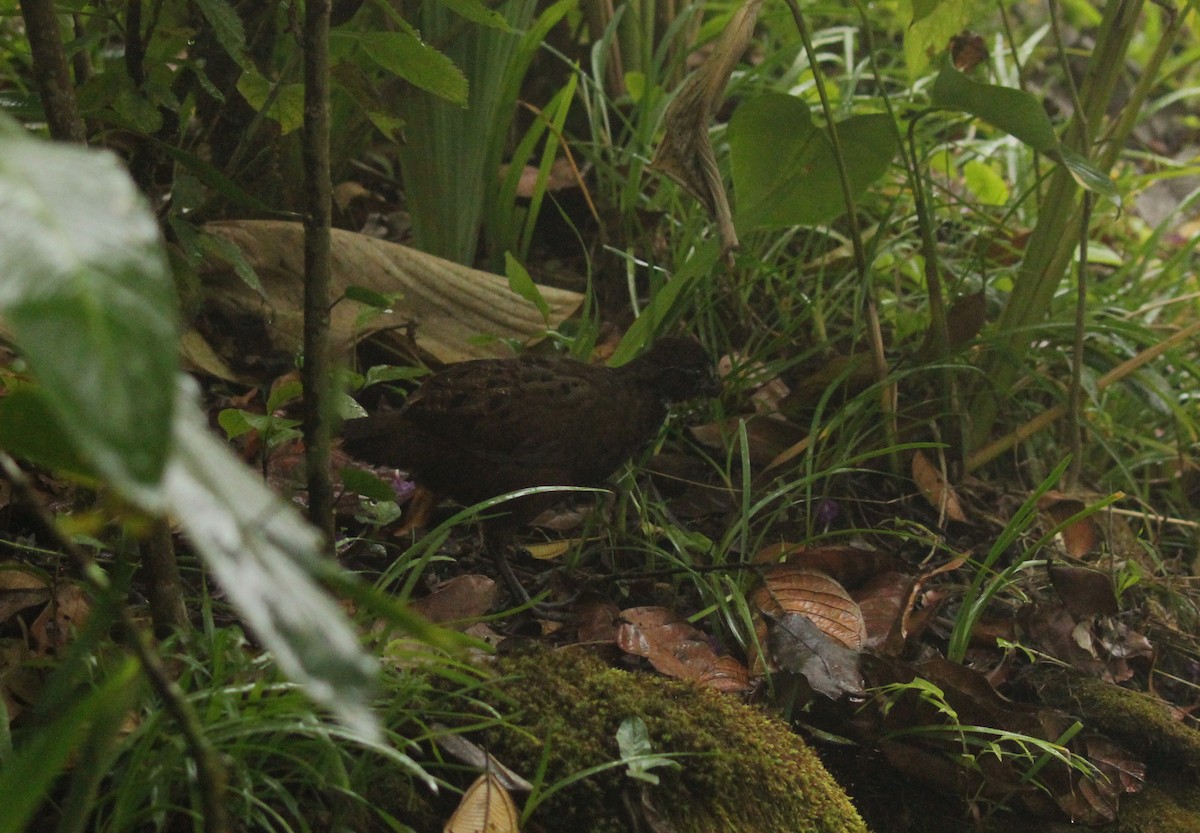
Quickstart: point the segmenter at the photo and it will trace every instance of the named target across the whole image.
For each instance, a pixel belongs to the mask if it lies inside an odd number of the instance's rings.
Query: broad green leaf
[[[267,414],[272,414],[277,410],[301,399],[303,395],[303,386],[300,380],[293,378],[275,386],[270,392],[266,405]]]
[[[509,288],[520,297],[535,305],[545,320],[549,320],[550,310],[548,305],[529,273],[511,253],[505,252],[506,275],[508,279]]]
[[[223,237],[199,229],[197,239],[200,250],[223,261],[231,267],[234,271],[249,287],[265,297],[265,292],[256,271],[246,258],[244,252],[231,241]]]
[[[1060,145],[1050,120],[1038,99],[1030,94],[1020,90],[974,81],[955,69],[947,57],[932,89],[931,98],[935,105],[963,111],[979,118],[1008,133],[1035,150],[1066,166],[1078,184],[1091,191],[1116,199],[1120,197],[1110,178],[1079,155]]]
[[[511,27],[503,15],[487,7],[479,0],[437,0],[460,16],[475,23],[506,32],[511,32]]]
[[[368,416],[366,409],[361,406],[355,399],[345,392],[339,394],[336,403],[336,409],[337,417],[341,420],[360,418]]]
[[[396,299],[395,295],[387,295],[368,288],[357,285],[352,285],[345,288],[344,298],[366,305],[375,309],[387,311],[394,306]]]
[[[380,735],[376,718],[368,706],[378,668],[362,650],[356,634],[340,608],[313,578],[333,568],[325,562],[319,533],[302,519],[295,507],[275,495],[236,458],[228,447],[210,434],[195,399],[195,384],[183,377],[175,424],[175,451],[164,477],[167,506],[248,625],[274,656],[282,671],[359,735],[374,739]]]
[[[0,817],[0,833],[19,833],[32,829],[28,825],[56,779],[66,767],[72,754],[86,739],[89,725],[99,721],[113,723],[119,719],[120,710],[113,707],[130,703],[139,670],[137,661],[129,658],[106,680],[49,725],[37,729],[28,743],[19,747],[0,769],[0,795],[4,795],[4,807]]]
[[[5,148],[0,159],[0,312],[39,381],[46,405],[79,453],[120,492],[149,508],[158,501],[157,489],[168,452],[177,368],[176,347],[178,328],[177,298],[155,221],[119,160],[109,153],[31,139],[19,128],[1,124]]]
[[[467,78],[450,58],[407,32],[367,32],[354,35],[372,61],[382,68],[431,93],[463,107],[467,105],[468,85]]]
[[[914,80],[925,71],[931,61],[930,56],[935,56],[944,51],[951,38],[970,26],[972,18],[971,0],[911,0],[912,12],[911,23],[904,31],[904,56],[909,79]]]
[[[7,392],[0,400],[0,446],[14,455],[60,472],[66,472],[81,478],[93,479],[97,474],[70,441],[68,434],[60,425],[50,407],[35,385],[23,385]]]
[[[340,473],[343,486],[348,490],[374,501],[396,501],[397,495],[393,487],[374,474],[357,468],[349,467],[342,469]]]
[[[251,106],[260,111],[271,101],[266,114],[279,124],[281,133],[285,135],[301,127],[303,123],[303,84],[283,84],[272,101],[271,94],[274,83],[255,71],[247,71],[242,73],[237,83],[237,89]]]
[[[361,387],[365,388],[378,383],[401,380],[407,381],[418,379],[428,374],[427,370],[418,367],[387,365],[376,365],[368,369]]]
[[[934,105],[960,110],[971,114],[1010,134],[1039,152],[1050,152],[1059,145],[1051,122],[1037,97],[1021,90],[974,81],[955,68],[947,58],[933,85],[931,96]]]
[[[245,33],[241,18],[227,0],[196,0],[196,5],[212,28],[213,33],[220,44],[234,61],[245,70],[253,70],[254,64],[247,53]]]
[[[963,167],[963,176],[968,188],[974,193],[979,202],[986,205],[1001,206],[1006,204],[1010,195],[1009,188],[1001,175],[985,162],[978,160],[970,160]]]
[[[738,230],[827,223],[847,211],[832,146],[826,132],[814,125],[807,105],[793,96],[770,93],[746,101],[735,112],[728,129],[736,207],[735,222]],[[894,128],[890,118],[883,114],[851,117],[837,125],[853,196],[857,197],[885,173],[897,149]]]

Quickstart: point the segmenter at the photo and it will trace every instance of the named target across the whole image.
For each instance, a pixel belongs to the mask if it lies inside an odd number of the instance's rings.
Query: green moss
[[[1119,825],[1113,825],[1111,830],[1123,833],[1193,833],[1200,829],[1200,798],[1194,782],[1188,783],[1178,783],[1173,786],[1165,785],[1150,786],[1143,792],[1122,801]]]
[[[850,802],[813,753],[786,725],[738,702],[735,698],[686,683],[610,669],[581,651],[571,649],[503,660],[497,671],[507,678],[503,686],[514,707],[513,726],[491,730],[487,748],[524,772],[533,772],[545,758],[547,787],[582,770],[620,758],[614,735],[623,719],[637,715],[645,721],[655,753],[679,753],[681,769],[656,768],[660,785],[645,785],[626,776],[622,766],[606,770],[563,788],[538,808],[532,820],[554,830],[623,831],[630,829],[629,808],[649,806],[681,833],[715,833],[722,831],[810,833],[853,833],[867,830]]]
[[[1042,701],[1049,704],[1059,704],[1080,716],[1087,728],[1107,735],[1145,758],[1152,769],[1156,762],[1173,769],[1183,765],[1200,772],[1200,733],[1172,718],[1163,705],[1147,695],[1080,674],[1054,668],[1035,677]]]
[[[1149,760],[1159,760],[1174,766],[1184,765],[1200,770],[1200,734],[1172,717],[1163,705],[1149,696],[1095,680],[1089,680],[1077,692],[1078,696],[1088,701],[1084,709],[1095,727],[1119,740],[1127,746],[1142,751]]]

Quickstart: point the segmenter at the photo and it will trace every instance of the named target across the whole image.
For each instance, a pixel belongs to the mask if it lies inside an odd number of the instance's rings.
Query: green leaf
[[[969,0],[912,0],[912,20],[904,33],[904,55],[909,79],[914,81],[927,69],[932,57],[944,51],[951,38],[968,28],[973,18]]]
[[[955,69],[947,55],[932,90],[931,99],[935,105],[963,111],[979,118],[1008,133],[1035,150],[1064,165],[1082,188],[1119,201],[1119,193],[1111,179],[1081,156],[1060,144],[1051,122],[1037,97],[1023,91],[974,81]]]
[[[505,269],[509,287],[515,294],[535,305],[545,321],[549,322],[550,310],[538,287],[526,270],[511,253],[505,251]]]
[[[96,478],[96,472],[72,444],[67,433],[59,424],[51,408],[35,386],[23,385],[7,392],[0,400],[0,447],[14,455],[46,467],[87,479]]]
[[[832,146],[826,132],[814,125],[808,108],[800,99],[784,94],[769,93],[746,101],[736,110],[728,128],[733,182],[736,196],[736,224],[739,231],[767,228],[828,223],[847,211]],[[855,116],[837,124],[853,197],[859,197],[886,172],[897,149],[894,126],[888,115]]]
[[[361,387],[365,388],[378,383],[392,381],[402,380],[406,381],[418,379],[428,374],[428,371],[423,368],[407,366],[383,365],[376,365],[368,369]]]
[[[408,81],[414,85],[460,106],[467,106],[468,82],[466,77],[450,58],[407,32],[370,32],[353,34],[370,59],[382,68]],[[350,34],[340,34],[336,36],[350,37]]]
[[[299,379],[291,379],[275,386],[270,392],[266,405],[266,411],[272,415],[275,411],[301,399],[303,395],[303,385]]]
[[[344,297],[376,309],[386,311],[391,310],[398,295],[386,295],[377,291],[357,285],[351,285],[344,290]]]
[[[512,31],[511,27],[503,15],[487,7],[479,0],[437,0],[460,16],[475,23],[506,32]]]
[[[265,297],[265,292],[258,275],[239,247],[231,241],[223,237],[199,229],[197,239],[200,250],[204,253],[214,257],[224,262],[231,267],[238,276],[252,289]]]
[[[196,403],[195,383],[182,376],[174,435],[175,451],[164,480],[168,510],[178,521],[243,618],[273,655],[285,675],[303,685],[310,695],[359,735],[372,739],[379,738],[378,722],[368,706],[378,667],[361,649],[356,633],[337,604],[322,589],[314,577],[330,578],[333,566],[325,560],[320,533],[306,523],[295,508],[270,491],[206,427],[204,414]]]
[[[642,718],[636,716],[623,719],[617,731],[616,738],[622,762],[626,763],[626,775],[631,778],[657,785],[660,780],[658,776],[650,772],[650,769],[664,766],[681,770],[681,765],[666,755],[654,753],[649,737],[647,726]]]
[[[260,111],[271,101],[265,113],[279,124],[281,133],[285,135],[299,128],[303,123],[303,84],[282,84],[272,102],[270,97],[274,86],[280,82],[272,82],[257,72],[250,70],[242,73],[237,83],[237,89],[254,109]]]
[[[1083,156],[1065,147],[1059,147],[1056,151],[1047,155],[1064,164],[1078,185],[1090,191],[1105,196],[1119,203],[1121,202],[1121,196],[1114,182],[1100,170],[1089,163]]]
[[[934,105],[960,110],[969,113],[1008,133],[1039,152],[1048,153],[1058,148],[1058,140],[1050,120],[1038,99],[1029,93],[1016,89],[974,81],[955,68],[947,55],[941,71],[935,80],[931,94]]]
[[[363,470],[351,467],[346,467],[341,470],[342,483],[346,489],[374,501],[396,501],[397,495],[394,488],[376,475]]]
[[[227,0],[196,0],[196,5],[206,20],[211,26],[217,41],[241,68],[249,71],[255,67],[247,52],[245,34],[241,18]]]
[[[152,508],[158,500],[157,488],[169,449],[177,360],[177,299],[155,221],[120,162],[113,155],[66,144],[36,141],[17,129],[7,134],[0,166],[0,311],[39,381],[45,403],[80,454],[124,495]]]
[[[963,176],[967,186],[982,204],[994,206],[1002,206],[1006,204],[1010,195],[1008,187],[1002,176],[987,163],[979,160],[970,160],[963,167]]]
[[[368,416],[367,411],[352,397],[348,393],[340,392],[336,401],[336,409],[337,417],[342,420],[361,418]]]

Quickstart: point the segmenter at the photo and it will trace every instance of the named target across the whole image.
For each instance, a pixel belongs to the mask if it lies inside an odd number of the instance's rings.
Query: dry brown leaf
[[[899,654],[904,646],[904,618],[914,598],[913,592],[916,582],[911,576],[895,571],[889,571],[875,576],[853,595],[863,615],[867,633],[864,648],[878,649],[891,654]]]
[[[753,562],[759,564],[769,564],[782,562],[807,569],[820,571],[833,578],[844,587],[849,589],[863,584],[879,573],[892,571],[900,565],[892,553],[846,546],[810,547],[806,545],[787,542],[780,542],[763,548],[754,555]]]
[[[858,652],[849,649],[819,629],[812,619],[804,615],[788,613],[770,623],[767,645],[772,660],[778,669],[803,676],[813,690],[835,700],[846,694],[858,697],[863,695],[862,679],[858,669]]]
[[[511,797],[493,774],[480,775],[465,792],[462,799],[444,828],[444,833],[519,833],[519,815]]]
[[[1053,587],[1066,608],[1077,620],[1098,616],[1108,616],[1116,614],[1119,608],[1111,577],[1105,573],[1090,568],[1067,565],[1055,562],[1048,565],[1048,571]]]
[[[740,424],[744,422],[751,462],[757,465],[767,466],[778,457],[804,440],[807,432],[802,428],[782,419],[757,415],[740,417],[688,428],[691,435],[699,442],[711,448],[726,448],[731,444],[736,448]]]
[[[609,643],[616,642],[621,612],[616,604],[607,600],[587,602],[580,606],[576,614],[577,630],[577,637],[580,642]]]
[[[90,612],[91,605],[86,593],[78,584],[65,583],[60,585],[52,601],[34,622],[30,629],[34,644],[34,656],[44,657],[69,643],[73,637],[75,631],[85,623]]]
[[[402,294],[392,311],[359,322],[364,306],[358,302],[341,301],[331,308],[331,341],[336,351],[346,353],[361,339],[376,333],[402,348],[411,346],[402,330],[409,322],[417,325],[412,337],[417,347],[445,363],[485,357],[504,357],[512,354],[505,342],[534,343],[576,311],[584,299],[580,293],[543,286],[538,288],[551,311],[547,322],[533,304],[512,292],[505,277],[465,267],[401,245],[360,234],[334,229],[332,247],[332,295],[339,298],[349,286],[360,286],[384,295]],[[225,319],[235,323],[243,341],[256,331],[267,341],[257,349],[269,348],[289,357],[300,348],[303,329],[303,226],[298,222],[237,220],[206,224],[204,230],[236,245],[256,272],[263,288],[262,296],[250,287],[225,263],[211,258],[200,269],[206,295],[201,305],[217,324]],[[208,372],[225,377],[220,361],[211,363],[212,355],[232,364],[233,357],[195,345],[188,359]],[[481,343],[479,334],[495,337]]]
[[[809,618],[823,632],[846,648],[855,651],[860,649],[867,635],[862,613],[859,607],[840,584],[824,573],[787,564],[764,568],[763,582],[749,597],[756,610],[768,617],[778,620],[786,614],[798,614]],[[763,617],[757,617],[756,628],[761,643],[766,644],[767,626]]]
[[[698,679],[715,665],[718,659],[706,636],[674,611],[667,608],[650,606],[622,610],[622,620],[617,633],[617,644],[624,652],[646,658],[656,670],[665,675],[681,679]]]
[[[1100,536],[1092,518],[1088,517],[1078,521],[1062,529],[1059,534],[1066,552],[1073,557],[1082,558],[1098,549]],[[1083,500],[1057,492],[1047,492],[1039,501],[1039,508],[1050,520],[1050,526],[1056,526],[1084,510],[1087,505]]]
[[[966,522],[966,517],[955,491],[945,480],[940,470],[930,462],[923,452],[919,450],[914,455],[912,463],[912,476],[923,496],[940,514],[944,513],[948,519],[959,522]]]
[[[481,617],[491,609],[496,599],[497,591],[495,582],[486,576],[465,574],[455,577],[438,585],[430,594],[411,603],[412,609],[434,623],[463,622]]]
[[[527,780],[501,762],[493,755],[464,735],[451,730],[448,726],[435,722],[432,727],[435,733],[433,737],[435,743],[452,760],[478,770],[485,771],[494,776],[503,788],[511,792],[531,793],[534,788]]]
[[[5,622],[16,613],[27,608],[47,602],[50,598],[50,590],[46,580],[38,574],[23,567],[15,562],[7,562],[0,566],[0,623]]]
[[[700,685],[712,688],[728,694],[739,694],[750,690],[752,686],[750,680],[749,671],[743,664],[732,657],[727,655],[718,657],[714,665],[709,669],[700,675],[697,681]]]
[[[731,73],[750,42],[763,0],[746,0],[734,12],[702,66],[689,76],[676,92],[664,116],[664,135],[650,166],[669,176],[703,204],[717,226],[724,254],[737,247],[738,242],[726,194],[709,137],[709,124],[721,101]]]

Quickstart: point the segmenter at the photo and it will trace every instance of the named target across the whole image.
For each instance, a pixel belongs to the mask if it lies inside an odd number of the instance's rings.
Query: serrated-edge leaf
[[[475,23],[505,32],[511,32],[512,28],[507,20],[500,13],[488,8],[479,0],[437,0],[442,4],[460,16]]]
[[[468,98],[468,82],[466,77],[449,57],[408,33],[398,32],[369,32],[356,35],[365,52],[378,66],[401,77],[416,86],[460,106],[466,106]]]
[[[213,28],[213,32],[218,42],[242,69],[253,68],[253,62],[247,53],[244,27],[242,21],[233,7],[225,0],[196,0],[196,4],[206,20]]]

